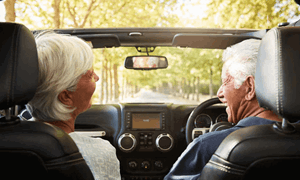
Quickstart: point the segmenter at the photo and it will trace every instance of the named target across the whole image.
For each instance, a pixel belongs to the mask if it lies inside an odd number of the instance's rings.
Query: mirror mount
[[[154,51],[156,47],[135,47],[138,52],[143,53],[147,53],[147,56],[149,56],[149,52],[152,52],[150,53],[154,52]]]

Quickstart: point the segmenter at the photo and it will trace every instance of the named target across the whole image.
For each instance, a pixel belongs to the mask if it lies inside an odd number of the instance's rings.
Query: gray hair
[[[76,37],[68,35],[57,34],[52,31],[45,31],[35,35],[35,38],[37,46],[39,66],[39,74],[38,87],[35,96],[28,104],[28,108],[35,119],[42,121],[56,121],[60,120],[65,121],[71,118],[70,113],[72,113],[76,108],[64,104],[59,101],[58,96],[63,90],[74,91],[81,76],[87,72],[93,65],[93,53],[91,47],[84,41]]]
[[[255,77],[256,65],[258,52],[261,40],[252,39],[248,39],[227,48],[223,53],[223,59],[222,59],[224,63],[222,71],[222,78],[225,78],[227,73],[234,78],[234,84],[236,89],[237,89],[241,86],[248,76],[253,75],[251,76]]]

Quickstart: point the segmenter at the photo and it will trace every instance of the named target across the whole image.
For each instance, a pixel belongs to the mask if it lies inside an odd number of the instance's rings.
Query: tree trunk
[[[197,95],[197,99],[195,100],[200,101],[200,83],[199,79],[201,78],[197,77],[196,89]]]
[[[184,92],[185,94],[184,89],[184,80],[182,77],[182,80],[180,82],[180,89],[181,97],[185,98],[184,97]]]
[[[211,99],[213,95],[213,88],[212,77],[213,73],[211,68],[210,70],[210,80],[209,89]]]
[[[15,22],[15,17],[16,19],[15,12],[15,4],[16,0],[8,0],[4,1],[4,2],[6,13],[5,18],[6,22]]]
[[[119,90],[118,75],[118,68],[117,64],[115,64],[113,65],[114,79],[114,98],[118,103],[119,99]]]
[[[112,70],[112,65],[110,61],[109,66],[109,74],[110,80],[109,78],[110,84],[110,92],[109,101],[112,101],[114,96],[113,93],[113,85],[112,81],[113,83]]]
[[[177,82],[175,79],[174,84],[172,84],[171,94],[174,96],[176,96],[177,88]]]
[[[184,98],[187,99],[188,99],[188,83],[186,79],[184,79]]]
[[[61,25],[60,20],[60,6],[61,0],[54,0],[52,5],[54,12],[53,20],[54,22],[55,28],[59,29]]]
[[[191,85],[192,87],[192,82],[191,81],[193,80],[188,80],[187,86],[188,90],[187,100],[188,99],[189,101],[192,94],[192,89]]]
[[[105,91],[104,89],[105,97],[105,103],[108,103],[108,63],[106,58],[105,58],[104,62],[105,66],[104,64],[105,78],[104,77],[105,82],[104,84],[105,86],[104,87]]]
[[[195,98],[196,92],[196,77],[193,77],[192,86],[193,89],[192,94],[193,94],[192,97],[193,97],[192,100],[196,100],[196,96]]]
[[[123,77],[122,86],[122,92],[121,90],[122,96],[122,102],[125,98],[126,90],[126,79],[127,78]]]

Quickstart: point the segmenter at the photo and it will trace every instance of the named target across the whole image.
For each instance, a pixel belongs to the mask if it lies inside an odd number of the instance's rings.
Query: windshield
[[[152,55],[166,56],[168,60],[169,65],[167,69],[147,70],[124,69],[124,61],[127,56],[136,55],[145,55],[140,53],[134,48],[129,48],[123,47],[121,48],[94,49],[95,61],[94,67],[96,72],[100,78],[97,83],[97,87],[93,99],[94,104],[116,103],[120,102],[135,103],[158,103],[191,104],[195,104],[215,96],[221,83],[222,54],[223,50],[194,49],[190,48],[157,47]]]
[[[16,22],[26,25],[30,30],[61,29],[80,29],[89,30],[89,28],[129,28],[178,27],[234,29],[270,29],[283,22],[293,22],[299,18],[300,11],[298,6],[293,0],[281,1],[276,0],[260,1],[220,0],[122,0],[107,1],[95,0],[55,0],[21,1],[6,0],[0,2],[0,21]],[[120,47],[118,48],[94,49],[95,58],[94,63],[94,68],[100,79],[97,83],[97,88],[92,99],[94,104],[101,104],[125,102],[156,103],[173,103],[198,104],[207,99],[215,96],[221,83],[222,50],[214,50],[168,47],[157,47],[151,55],[167,56],[169,68],[147,71],[124,69],[124,61],[127,56],[146,55],[136,51],[135,47]]]

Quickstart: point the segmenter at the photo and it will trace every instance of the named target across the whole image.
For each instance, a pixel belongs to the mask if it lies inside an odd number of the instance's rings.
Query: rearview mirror
[[[140,69],[144,70],[159,69],[167,68],[168,66],[168,62],[166,57],[162,56],[130,56],[126,58],[124,64],[125,68],[130,69]]]

